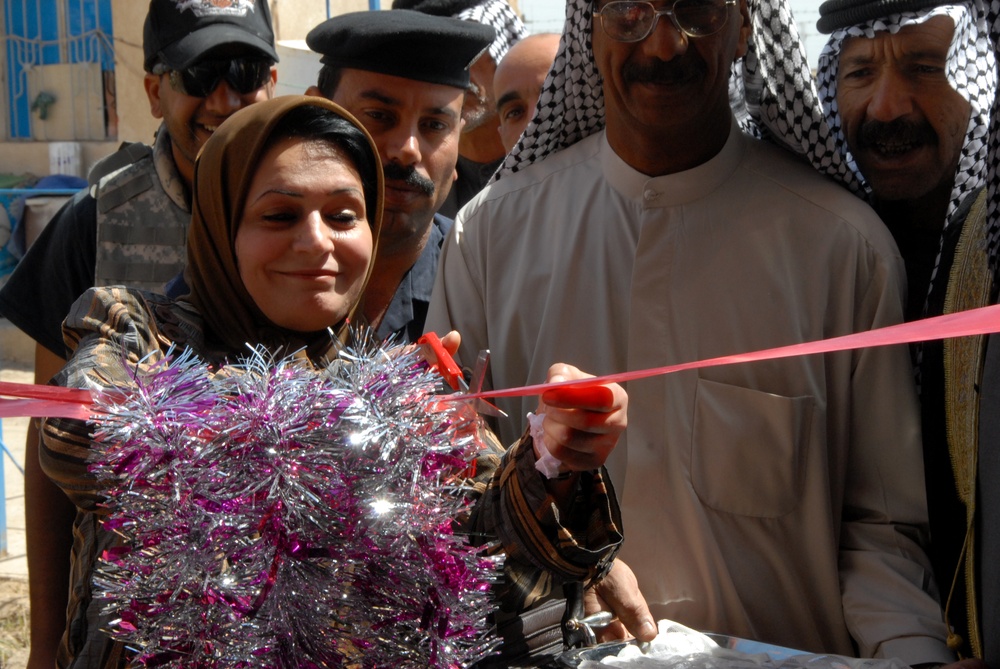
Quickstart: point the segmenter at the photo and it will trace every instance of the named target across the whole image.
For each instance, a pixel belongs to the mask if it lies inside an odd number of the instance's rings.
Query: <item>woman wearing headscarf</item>
[[[190,351],[213,370],[246,355],[253,346],[276,356],[297,356],[320,370],[335,360],[362,298],[376,250],[382,211],[383,183],[377,148],[359,123],[337,105],[319,98],[288,96],[253,105],[228,118],[207,143],[196,164],[186,278],[191,293],[179,300],[121,287],[92,288],[79,299],[64,323],[65,339],[74,355],[54,381],[63,386],[89,388],[129,387],[136,366],[156,364],[171,348]],[[613,385],[596,411],[551,403],[544,429],[546,442],[571,476],[545,481],[534,468],[536,453],[528,437],[504,454],[492,450],[478,460],[477,489],[483,493],[473,514],[471,531],[500,539],[507,556],[503,596],[517,608],[565,580],[593,581],[604,572],[620,541],[617,507],[597,470],[624,427],[624,391]],[[122,666],[130,654],[102,631],[109,624],[91,594],[91,576],[102,552],[114,545],[116,535],[101,528],[102,498],[99,483],[87,470],[93,427],[80,420],[47,419],[43,426],[42,468],[76,505],[68,626],[59,651],[59,666],[88,667]],[[580,372],[562,365],[553,372],[571,379]],[[583,434],[597,425],[601,434],[591,438]]]

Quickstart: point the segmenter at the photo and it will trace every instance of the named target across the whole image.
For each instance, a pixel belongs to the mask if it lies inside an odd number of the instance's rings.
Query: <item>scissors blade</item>
[[[472,376],[466,392],[477,393],[481,391],[485,375],[490,359],[490,349],[484,349],[479,352]],[[473,404],[474,408],[480,413],[497,417],[506,418],[507,414],[492,403],[486,401],[481,399],[476,399]]]
[[[490,359],[490,349],[484,349],[479,352],[472,376],[469,391],[475,393],[481,392],[485,375]]]

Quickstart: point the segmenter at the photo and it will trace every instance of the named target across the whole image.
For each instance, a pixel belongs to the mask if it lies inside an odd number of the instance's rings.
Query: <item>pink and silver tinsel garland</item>
[[[120,546],[105,553],[95,577],[95,591],[114,620],[108,632],[138,652],[138,661],[149,666],[256,667],[463,667],[492,652],[497,644],[485,621],[492,604],[488,592],[501,567],[453,531],[453,520],[466,512],[470,503],[463,473],[479,448],[475,414],[460,402],[435,403],[433,396],[440,380],[415,353],[354,350],[322,372],[294,359],[274,360],[259,352],[240,364],[214,372],[189,355],[140,375],[125,399],[104,396],[95,437],[95,473],[105,484],[108,514],[103,525],[121,536]]]

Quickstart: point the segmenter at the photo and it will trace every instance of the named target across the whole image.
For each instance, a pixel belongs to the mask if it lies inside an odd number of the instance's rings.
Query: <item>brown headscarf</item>
[[[191,225],[188,234],[185,279],[191,291],[185,299],[195,305],[206,323],[206,340],[219,342],[232,352],[245,352],[247,344],[262,344],[273,350],[281,348],[296,349],[305,346],[315,353],[331,341],[327,332],[307,333],[290,332],[272,323],[255,304],[242,281],[235,252],[235,240],[251,181],[273,131],[281,119],[294,109],[309,105],[328,109],[357,126],[365,136],[373,154],[377,177],[376,210],[366,212],[373,236],[373,253],[364,282],[368,282],[374,263],[382,217],[384,191],[382,171],[376,145],[364,127],[343,108],[323,98],[300,96],[283,96],[248,106],[232,115],[219,127],[200,152],[195,167]],[[362,312],[356,303],[345,321],[329,324],[341,340],[346,336],[346,322]]]

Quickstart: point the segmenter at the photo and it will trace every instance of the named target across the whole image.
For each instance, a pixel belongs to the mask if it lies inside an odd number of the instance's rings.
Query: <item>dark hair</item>
[[[340,83],[342,76],[343,68],[339,66],[324,64],[319,72],[317,80],[317,87],[325,98],[332,100]]]
[[[314,105],[302,105],[291,110],[276,124],[262,151],[263,156],[273,145],[285,139],[298,138],[327,142],[343,150],[346,154],[361,177],[367,216],[370,225],[374,225],[372,218],[376,213],[378,197],[377,188],[380,163],[367,137],[361,129],[353,123],[335,112],[326,108]]]

